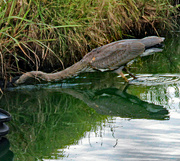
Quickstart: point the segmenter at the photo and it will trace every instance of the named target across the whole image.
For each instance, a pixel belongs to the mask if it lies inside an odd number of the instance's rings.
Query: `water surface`
[[[10,149],[14,154],[14,161],[26,160],[30,161],[37,160],[53,161],[62,160],[116,160],[176,160],[180,159],[180,62],[180,52],[179,37],[166,40],[166,44],[163,52],[144,58],[138,59],[131,68],[132,72],[137,73],[138,80],[131,80],[129,85],[125,84],[122,78],[113,73],[85,73],[74,78],[55,83],[43,84],[39,84],[35,86],[29,85],[19,87],[11,89],[4,94],[0,101],[0,106],[11,113],[13,118],[9,124],[11,130],[8,136],[10,144]]]

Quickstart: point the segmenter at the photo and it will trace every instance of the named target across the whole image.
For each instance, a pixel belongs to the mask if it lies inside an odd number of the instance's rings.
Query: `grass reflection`
[[[76,144],[79,139],[83,137],[85,132],[92,130],[96,130],[96,127],[102,122],[107,119],[107,116],[103,116],[96,113],[93,109],[89,108],[86,104],[79,100],[72,97],[72,96],[58,92],[54,92],[43,90],[39,91],[27,91],[11,92],[6,94],[4,99],[1,104],[6,110],[10,111],[13,117],[13,121],[11,121],[10,127],[11,131],[9,135],[9,139],[11,143],[11,148],[14,153],[17,160],[34,160],[38,158],[40,159],[45,157],[50,158],[54,153],[55,157],[63,157],[63,153],[57,153],[57,149],[65,148],[67,146],[72,144]]]
[[[85,136],[88,131],[96,131],[96,129],[102,126],[102,123],[108,121],[113,116],[117,116],[125,118],[132,118],[164,120],[169,119],[168,115],[169,111],[162,106],[168,105],[169,101],[173,100],[179,96],[179,86],[167,84],[162,85],[160,84],[156,86],[152,84],[150,86],[146,85],[131,85],[126,89],[123,85],[122,80],[113,73],[85,73],[75,78],[69,79],[59,83],[45,86],[46,89],[30,89],[26,88],[22,90],[10,91],[4,94],[0,101],[0,107],[12,113],[13,119],[10,123],[10,127],[11,131],[8,137],[11,144],[11,149],[15,155],[15,160],[26,160],[30,161],[45,158],[61,158],[66,157],[63,151],[57,149],[63,149],[72,144],[77,144],[79,140]],[[157,54],[143,59],[143,63],[135,64],[137,66],[135,73],[157,73],[178,72],[180,71],[179,64],[179,39],[175,39],[171,41],[167,39],[165,48],[162,54]],[[158,81],[166,82],[170,76],[162,76],[162,78],[157,78]],[[179,81],[179,77],[175,76],[170,79]],[[147,80],[142,80],[143,82],[147,82]],[[151,79],[148,83],[152,83]],[[176,91],[173,94],[172,90]]]
[[[164,107],[143,101],[134,95],[128,93],[127,90],[129,87],[125,86],[119,82],[119,78],[113,76],[113,74],[107,73],[99,74],[95,73],[100,76],[93,79],[91,74],[85,79],[81,78],[77,79],[81,82],[87,80],[92,83],[85,86],[83,84],[73,88],[50,88],[37,90],[37,89],[18,90],[5,93],[5,94],[1,100],[1,106],[12,114],[13,119],[10,123],[10,127],[11,131],[8,137],[11,144],[11,149],[14,153],[17,160],[32,160],[46,158],[61,158],[65,157],[63,150],[59,151],[58,149],[63,149],[72,144],[77,144],[80,139],[84,137],[88,131],[96,131],[97,128],[101,127],[103,122],[107,122],[113,116],[117,116],[125,118],[155,119],[160,120],[168,119],[168,112]],[[74,78],[65,83],[75,83]]]

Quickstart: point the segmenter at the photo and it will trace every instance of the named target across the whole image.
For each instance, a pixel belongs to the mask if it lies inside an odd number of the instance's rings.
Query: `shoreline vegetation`
[[[134,38],[152,35],[157,35],[161,36],[178,27],[177,21],[178,15],[178,2],[167,0],[95,0],[50,0],[52,1],[44,0],[4,0],[0,2],[0,59],[1,63],[0,70],[0,87],[6,86],[6,82],[11,81],[13,77],[20,75],[28,71],[33,71],[54,72],[59,71],[68,67],[79,61],[83,56],[95,48],[124,38]]]

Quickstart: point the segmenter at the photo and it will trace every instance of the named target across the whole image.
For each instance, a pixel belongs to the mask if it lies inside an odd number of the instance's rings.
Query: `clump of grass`
[[[9,74],[15,73],[15,74],[27,69],[27,65],[30,70],[38,70],[40,64],[40,60],[43,60],[45,55],[47,51],[52,55],[56,56],[54,53],[44,42],[48,41],[48,42],[56,40],[50,39],[43,39],[43,36],[41,34],[41,30],[50,31],[49,27],[47,24],[34,21],[38,16],[31,11],[32,4],[31,1],[28,4],[26,0],[12,0],[7,2],[2,0],[0,3],[0,41],[0,46],[1,68],[1,74],[2,78],[7,78],[7,75]],[[41,52],[41,55],[36,53]]]
[[[174,29],[176,23],[171,16],[172,14],[176,15],[176,8],[171,5],[169,0],[161,0],[157,1],[151,0],[74,0],[28,0],[13,0],[5,1],[0,1],[0,54],[1,66],[0,77],[6,79],[26,71],[35,70],[52,71],[56,69],[62,69],[78,61],[89,51],[98,46],[126,37],[134,37],[154,34],[158,35],[161,31]]]

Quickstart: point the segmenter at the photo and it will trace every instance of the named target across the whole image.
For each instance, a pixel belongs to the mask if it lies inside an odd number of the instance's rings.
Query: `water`
[[[141,160],[180,160],[180,63],[180,44],[179,37],[166,40],[166,45],[163,52],[139,60],[131,67],[131,71],[137,73],[138,80],[131,80],[129,85],[125,84],[122,78],[113,73],[88,73],[82,74],[75,78],[70,79],[57,83],[40,84],[35,86],[29,85],[19,87],[11,89],[4,94],[0,101],[0,107],[10,112],[13,118],[9,124],[11,130],[8,139],[10,143],[11,156],[13,156],[15,161],[19,161],[26,160],[30,161],[37,160],[51,161],[64,160],[73,160],[77,161],[82,160],[88,161],[93,160],[120,160],[124,161]]]

